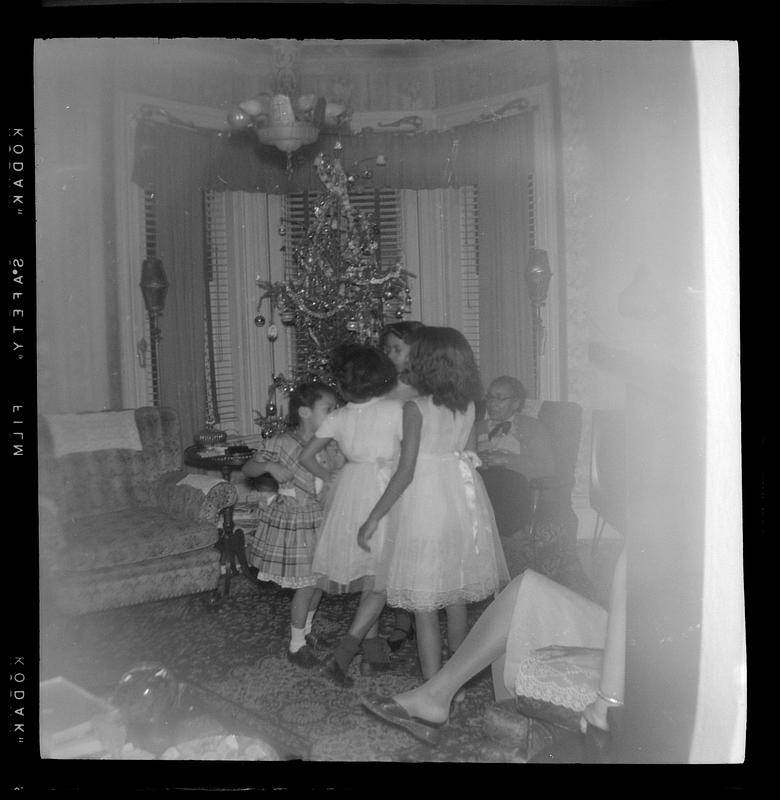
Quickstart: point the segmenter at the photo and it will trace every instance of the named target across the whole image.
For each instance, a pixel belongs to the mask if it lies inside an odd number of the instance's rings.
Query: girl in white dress
[[[374,586],[376,592],[385,591],[388,605],[404,608],[415,613],[419,659],[425,679],[432,677],[441,667],[441,640],[438,611],[446,609],[449,651],[455,651],[467,634],[467,604],[494,594],[510,580],[493,515],[482,480],[475,468],[479,463],[474,452],[474,402],[483,394],[471,347],[461,333],[451,328],[426,327],[419,332],[409,354],[409,382],[420,394],[403,405],[403,440],[398,468],[386,490],[359,530],[358,543],[381,555]],[[383,519],[392,508],[394,517],[385,541],[375,539]]]
[[[357,532],[384,491],[395,469],[400,449],[402,414],[400,401],[383,398],[396,385],[396,370],[387,355],[376,347],[351,345],[337,349],[333,359],[333,370],[340,391],[348,403],[328,415],[301,452],[300,463],[327,483],[333,475],[315,458],[334,439],[347,460],[329,489],[325,515],[312,562],[312,571],[319,587],[330,593],[370,592],[376,570],[376,554],[358,547]],[[375,620],[363,643],[363,659],[379,668],[389,662],[386,644],[378,638],[378,624]],[[387,524],[387,519],[375,531],[380,550]],[[331,676],[343,685],[347,683],[345,666],[342,675]],[[361,640],[356,640],[355,647],[345,664],[355,655]]]
[[[417,332],[423,328],[423,323],[417,321],[406,320],[386,325],[380,335],[379,344],[393,363],[398,374],[398,382],[396,387],[386,396],[403,402],[417,396],[417,391],[407,383],[408,371],[408,356]],[[402,608],[394,608],[393,629],[386,640],[391,651],[395,652],[400,649],[406,640],[414,638],[414,632],[412,616]]]

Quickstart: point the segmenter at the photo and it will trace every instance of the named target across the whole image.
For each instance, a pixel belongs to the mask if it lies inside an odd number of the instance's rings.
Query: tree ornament
[[[254,322],[255,326],[259,327],[263,327],[266,322],[266,318],[261,314],[257,314],[254,318]]]
[[[267,338],[271,343],[275,342],[278,337],[278,328],[274,323],[268,326],[266,333]]]
[[[240,108],[234,108],[228,113],[227,118],[228,123],[233,130],[241,130],[249,127],[252,121],[251,116],[245,111]]]

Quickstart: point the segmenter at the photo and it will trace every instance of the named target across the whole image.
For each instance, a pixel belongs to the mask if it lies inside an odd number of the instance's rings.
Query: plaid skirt
[[[283,495],[269,506],[258,506],[257,525],[252,534],[246,537],[246,553],[248,562],[258,569],[258,580],[273,582],[285,588],[298,588],[317,585],[311,571],[311,566],[319,527],[322,521],[323,513],[321,507],[311,505],[302,507],[289,501]]]

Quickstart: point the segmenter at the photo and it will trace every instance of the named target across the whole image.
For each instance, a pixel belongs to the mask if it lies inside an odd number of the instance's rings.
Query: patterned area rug
[[[374,677],[360,676],[358,656],[349,669],[355,683],[351,689],[341,689],[324,678],[290,664],[285,656],[289,635],[289,605],[292,592],[265,583],[261,592],[242,576],[233,581],[230,599],[217,609],[209,606],[206,595],[190,596],[87,615],[65,626],[52,624],[42,628],[42,678],[60,674],[96,694],[110,695],[124,672],[140,662],[158,662],[168,667],[178,679],[204,688],[210,705],[222,705],[223,714],[264,727],[282,754],[314,761],[384,762],[489,762],[526,759],[495,745],[483,732],[483,714],[494,701],[489,669],[468,683],[463,701],[454,703],[451,720],[438,747],[433,749],[407,734],[372,717],[359,703],[359,695],[370,692],[392,695],[421,683],[415,643],[407,641],[393,658],[393,671]],[[324,596],[314,622],[314,634],[334,642],[346,631],[357,606],[358,596]],[[392,612],[386,609],[380,621],[380,633],[386,635],[392,627]],[[489,602],[485,601],[469,607],[471,625]]]

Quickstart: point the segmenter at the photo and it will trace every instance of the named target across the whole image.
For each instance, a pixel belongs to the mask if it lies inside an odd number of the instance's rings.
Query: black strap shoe
[[[322,663],[317,657],[308,645],[304,645],[295,652],[288,650],[287,655],[288,660],[295,665],[304,669],[310,669],[322,667]]]
[[[335,656],[330,655],[321,666],[319,674],[327,678],[338,685],[344,688],[349,688],[353,686],[354,682],[342,669]]]

